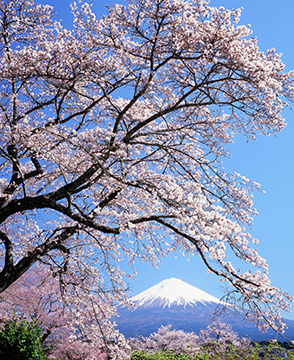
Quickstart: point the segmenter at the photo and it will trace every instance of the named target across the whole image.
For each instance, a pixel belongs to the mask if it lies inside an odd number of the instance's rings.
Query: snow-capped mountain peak
[[[179,279],[174,278],[170,278],[162,281],[156,285],[151,287],[150,288],[131,298],[131,300],[135,305],[140,306],[156,306],[169,307],[172,305],[182,306],[186,307],[188,305],[193,306],[200,302],[204,305],[208,303],[214,303],[218,304],[220,300],[213,296],[193,286],[186,283]]]
[[[131,298],[134,304],[134,309],[120,306],[117,309],[118,316],[113,319],[116,323],[121,333],[127,337],[133,337],[142,336],[147,337],[158,330],[161,326],[172,325],[172,329],[180,329],[190,333],[192,331],[197,333],[202,329],[206,329],[215,314],[220,321],[231,325],[236,332],[241,336],[248,336],[254,340],[268,340],[276,335],[273,331],[270,333],[261,334],[253,323],[248,320],[244,319],[245,312],[240,309],[223,302],[201,290],[178,279],[173,278],[167,279]],[[294,339],[294,320],[287,320],[287,338]],[[217,304],[221,307],[220,312],[216,314]]]

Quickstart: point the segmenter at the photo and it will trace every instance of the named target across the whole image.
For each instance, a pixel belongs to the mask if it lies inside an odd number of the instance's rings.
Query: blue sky
[[[254,200],[254,205],[259,212],[259,217],[255,219],[255,223],[252,232],[253,236],[260,240],[258,247],[261,255],[267,259],[269,266],[269,274],[273,284],[294,295],[294,283],[293,279],[294,271],[294,234],[292,228],[294,224],[294,212],[292,208],[294,201],[294,111],[286,110],[284,114],[288,126],[276,137],[258,137],[256,141],[246,143],[245,138],[239,137],[229,147],[231,154],[231,158],[225,161],[226,171],[236,171],[261,184],[265,194],[255,193]],[[265,1],[251,0],[212,0],[210,5],[236,8],[243,7],[240,23],[247,25],[251,24],[253,35],[257,37],[260,50],[265,51],[269,48],[274,47],[278,53],[284,53],[282,58],[287,70],[294,70],[294,0],[269,0]],[[137,264],[138,272],[137,279],[129,283],[133,296],[166,278],[177,277],[219,298],[223,295],[222,285],[214,275],[206,274],[206,268],[198,257],[191,258],[189,262],[179,254],[176,259],[171,255],[164,259],[157,269],[145,264]],[[55,6],[58,19],[62,18],[66,27],[70,14],[69,5],[71,0],[43,0],[42,3],[48,3]],[[93,9],[98,16],[104,12],[104,6],[113,4],[121,0],[95,0]],[[294,314],[287,314],[288,318],[294,319]]]

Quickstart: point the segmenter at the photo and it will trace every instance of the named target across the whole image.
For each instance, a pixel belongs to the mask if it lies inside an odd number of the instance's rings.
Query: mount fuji
[[[178,279],[172,278],[164,280],[135,296],[130,299],[134,306],[134,311],[122,306],[117,309],[118,316],[114,319],[120,332],[127,337],[148,336],[152,333],[157,331],[159,327],[171,324],[173,329],[181,329],[188,332],[198,332],[202,329],[205,329],[216,314],[218,308],[217,316],[221,321],[230,324],[234,330],[241,336],[249,336],[253,341],[266,340],[274,338],[275,334],[272,330],[264,334],[259,332],[254,324],[243,318],[242,314],[242,310],[238,311],[234,307],[203,291]],[[287,320],[288,331],[286,331],[286,336],[291,339],[294,339],[294,321]]]

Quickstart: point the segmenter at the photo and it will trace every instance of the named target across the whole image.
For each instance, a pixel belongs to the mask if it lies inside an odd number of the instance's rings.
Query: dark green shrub
[[[33,322],[27,322],[23,321],[18,324],[16,320],[12,320],[6,322],[0,330],[0,359],[11,360],[44,360],[48,359],[43,350],[41,346],[42,334],[42,330]]]

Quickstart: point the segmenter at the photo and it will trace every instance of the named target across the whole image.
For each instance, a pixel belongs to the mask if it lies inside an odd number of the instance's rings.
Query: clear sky
[[[238,137],[230,147],[231,158],[225,162],[226,171],[236,171],[249,178],[260,183],[265,194],[255,193],[254,204],[259,213],[259,217],[255,219],[252,235],[260,240],[258,247],[261,255],[267,259],[269,266],[269,274],[273,284],[294,295],[294,235],[293,231],[294,221],[294,212],[292,208],[294,201],[294,111],[286,110],[284,114],[288,126],[276,137],[258,137],[256,141],[246,143],[244,138]],[[259,46],[262,51],[274,47],[278,53],[283,53],[282,59],[288,71],[294,69],[294,0],[211,0],[211,5],[236,8],[243,7],[240,23],[247,25],[251,24],[253,35],[257,37]],[[221,288],[222,284],[214,275],[206,274],[206,269],[198,257],[192,258],[189,262],[179,254],[176,260],[172,255],[164,259],[157,270],[149,265],[138,264],[138,272],[137,279],[129,283],[134,295],[166,278],[174,277],[179,278],[217,297],[221,297],[223,293]],[[38,2],[54,5],[58,19],[63,18],[63,24],[67,26],[70,15],[69,0],[43,0]],[[98,17],[105,11],[104,6],[118,3],[122,0],[95,0],[93,8]],[[287,314],[288,318],[294,319],[294,314]]]

